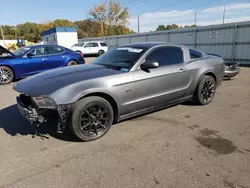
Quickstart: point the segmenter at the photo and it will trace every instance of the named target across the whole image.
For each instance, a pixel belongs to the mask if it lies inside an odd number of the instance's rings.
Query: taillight
[[[84,56],[84,55],[81,51],[80,54],[83,58]]]

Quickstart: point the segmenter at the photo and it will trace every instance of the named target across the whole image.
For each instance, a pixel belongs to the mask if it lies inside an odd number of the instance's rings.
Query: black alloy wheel
[[[210,103],[214,96],[215,92],[215,83],[213,78],[210,77],[206,79],[203,84],[201,91],[201,99],[202,99],[204,103]]]
[[[215,94],[216,88],[216,83],[215,79],[211,76],[207,75],[203,75],[200,80],[194,94],[193,99],[194,103],[200,105],[206,105],[210,103],[213,99]]]
[[[70,128],[72,133],[80,139],[84,141],[92,141],[97,139],[103,136],[107,133],[111,126],[113,122],[113,118],[114,116],[112,107],[108,101],[101,97],[93,96],[89,97],[87,97],[82,99],[74,104],[72,107],[72,112],[69,121]]]
[[[82,133],[87,136],[90,137],[95,137],[102,134],[106,129],[107,129],[110,117],[110,114],[107,107],[101,104],[93,104],[82,113],[81,118],[81,123],[80,128]]]

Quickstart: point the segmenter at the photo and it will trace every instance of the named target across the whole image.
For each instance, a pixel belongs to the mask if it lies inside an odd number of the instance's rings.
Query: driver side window
[[[160,63],[159,64],[159,66],[165,66],[170,65],[183,63],[183,53],[181,49],[177,47],[159,47],[153,51],[146,57],[146,61],[151,61]]]
[[[38,47],[40,48],[36,48],[31,51],[30,54],[32,54],[33,57],[39,56],[43,56],[47,54],[46,53],[45,47]]]

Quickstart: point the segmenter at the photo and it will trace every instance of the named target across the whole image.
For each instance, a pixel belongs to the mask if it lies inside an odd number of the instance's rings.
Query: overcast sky
[[[197,17],[197,25],[205,25],[218,24],[222,23],[224,5],[226,7],[225,22],[250,21],[250,0],[120,0],[121,4],[128,7],[131,16],[128,27],[136,31],[137,29],[137,16],[140,16],[140,27],[141,32],[153,31],[158,25],[162,24],[166,25],[168,24],[189,25],[194,24],[194,16],[196,11]],[[59,0],[44,0],[40,1],[28,0],[14,0],[10,1],[3,1],[0,8],[1,15],[0,24],[17,25],[15,24],[23,23],[27,21],[40,23],[51,20],[58,19],[66,19],[74,21],[88,18],[88,10],[95,5],[104,2],[104,0],[73,0],[69,1]]]

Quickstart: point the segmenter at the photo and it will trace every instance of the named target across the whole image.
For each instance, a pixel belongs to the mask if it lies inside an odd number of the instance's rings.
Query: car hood
[[[96,65],[90,64],[84,65],[79,65],[68,67],[61,68],[57,68],[52,70],[29,77],[18,82],[13,86],[13,89],[20,93],[28,94],[28,95],[32,96],[45,95],[49,95],[58,90],[70,85],[89,80],[117,74],[121,74],[122,72],[107,68],[103,66]]]
[[[5,48],[0,45],[0,56],[1,58],[2,54],[7,53],[8,54],[12,54],[10,55],[14,57],[15,55]]]

